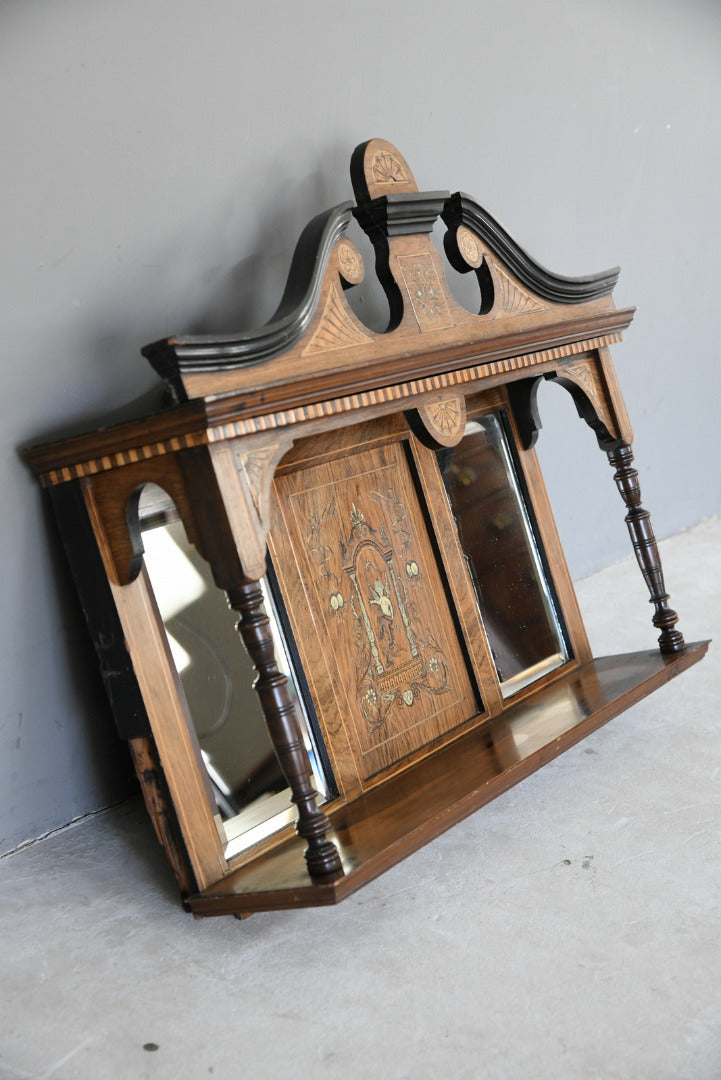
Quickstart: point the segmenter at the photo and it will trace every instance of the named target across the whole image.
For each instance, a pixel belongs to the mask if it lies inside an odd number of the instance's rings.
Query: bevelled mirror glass
[[[492,653],[503,696],[507,698],[564,663],[569,656],[560,616],[521,484],[501,414],[492,413],[467,422],[463,438],[455,447],[438,451],[439,463]]]
[[[159,486],[147,484],[140,499],[140,518],[146,566],[187,703],[217,809],[216,819],[227,859],[256,844],[296,818],[295,808],[271,742],[259,699],[253,688],[255,671],[235,627],[236,618],[212,580],[210,569],[188,540],[173,502]],[[305,697],[299,693],[295,667],[267,578],[262,583],[279,669],[287,676],[312,768],[314,784],[323,802],[332,788],[309,722]]]

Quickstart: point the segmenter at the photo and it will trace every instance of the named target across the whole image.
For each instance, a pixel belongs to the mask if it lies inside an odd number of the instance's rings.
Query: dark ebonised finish
[[[641,505],[641,494],[637,470],[632,467],[634,456],[630,446],[623,445],[607,453],[609,461],[615,469],[614,478],[628,511],[625,518],[638,563],[649,590],[655,610],[652,622],[660,630],[659,647],[662,653],[671,655],[683,652],[686,647],[683,635],[675,627],[679,615],[668,606],[669,595],[666,591],[661,561],[649,514]]]
[[[106,573],[89,518],[80,481],[50,487],[50,495],[58,527],[99,664],[100,672],[120,737],[126,740],[150,736],[150,728],[144,703],[135,675],[132,660],[127,651],[123,631],[116,611]]]
[[[298,807],[297,833],[308,841],[305,857],[309,872],[315,878],[343,875],[342,865],[336,846],[325,837],[330,825],[327,816],[317,807],[317,793],[313,786],[308,757],[289,691],[287,677],[278,670],[268,617],[263,610],[263,594],[257,582],[246,582],[227,589],[230,605],[240,616],[238,630],[258,673],[255,687],[260,699],[280,766],[292,792],[292,800]]]
[[[346,230],[351,217],[352,203],[343,203],[319,215],[306,226],[296,246],[284,295],[274,315],[264,327],[225,335],[181,335],[155,342],[144,347],[141,351],[161,377],[172,382],[182,394],[182,389],[174,381],[179,373],[221,370],[258,362],[284,351],[302,336],[316,309],[324,274],[330,254],[339,238]]]
[[[498,221],[471,197],[461,192],[456,192],[445,202],[442,217],[449,229],[455,229],[462,225],[472,229],[503,261],[523,283],[537,295],[554,303],[569,304],[579,304],[610,295],[617,281],[620,271],[618,267],[597,274],[575,277],[565,277],[548,270],[531,257],[515,240]],[[451,248],[449,253],[456,269],[470,269],[460,253]]]
[[[281,304],[263,328],[222,335],[179,335],[149,344],[141,351],[158,373],[170,383],[179,401],[186,397],[180,376],[193,373],[221,371],[256,363],[283,353],[303,336],[317,308],[323,278],[332,249],[347,228],[351,215],[355,215],[376,248],[376,268],[392,309],[388,331],[395,329],[402,315],[401,294],[388,264],[387,238],[430,233],[439,215],[449,227],[445,242],[450,261],[459,271],[477,270],[483,299],[480,314],[486,314],[492,306],[492,287],[486,266],[469,267],[455,241],[455,231],[460,224],[471,228],[500,257],[526,286],[543,298],[556,303],[579,304],[610,295],[618,277],[619,268],[593,275],[571,278],[556,274],[539,265],[481,205],[460,191],[450,196],[447,191],[418,192],[410,170],[394,184],[399,190],[372,197],[373,187],[366,177],[362,163],[369,143],[362,143],[352,155],[351,173],[358,204],[344,203],[316,216],[308,225],[298,241]]]

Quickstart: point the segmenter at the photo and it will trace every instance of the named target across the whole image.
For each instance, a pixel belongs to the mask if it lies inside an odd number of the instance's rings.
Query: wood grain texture
[[[98,538],[115,605],[143,699],[160,760],[193,872],[199,889],[223,876],[227,868],[214,818],[216,809],[206,770],[203,765],[183,689],[174,664],[164,627],[147,574],[144,567],[132,582],[123,586],[112,583],[112,565],[108,551],[102,547],[103,527],[92,487],[84,489],[90,518]]]
[[[304,880],[298,841],[282,845],[189,900],[190,910],[199,915],[231,914],[335,904],[542,766],[704,657],[709,642],[691,644],[685,654],[665,658],[657,650],[597,659],[505,711],[503,715],[474,730],[346,806],[331,812],[332,832],[343,858],[344,875],[317,887]]]
[[[165,779],[153,741],[148,737],[137,737],[129,740],[129,746],[142,794],[158,840],[164,850],[177,884],[181,897],[185,898],[198,888],[178,824],[174,808],[167,791]]]
[[[126,739],[147,736],[150,731],[147,714],[112,596],[105,567],[90,519],[81,483],[77,481],[51,488],[51,499],[59,530],[98,661],[101,675],[120,737]]]
[[[469,664],[473,672],[483,710],[493,715],[503,710],[503,702],[488,641],[459,535],[443,485],[435,453],[414,440],[411,445],[415,464],[436,543],[448,572],[447,577],[454,613],[459,622],[468,653]]]
[[[45,485],[62,483],[108,469],[115,468],[167,453],[174,453],[183,447],[195,445],[206,440],[204,435],[206,410],[203,401],[195,401],[147,416],[28,448],[23,451],[23,456]]]
[[[183,335],[152,343],[143,349],[143,353],[160,375],[174,382],[176,391],[182,394],[183,382],[178,376],[179,372],[210,370],[261,360],[285,350],[305,334],[316,311],[323,288],[324,274],[339,239],[343,236],[351,215],[351,203],[343,203],[315,217],[305,228],[296,247],[284,295],[277,310],[266,327],[219,337]]]
[[[267,386],[278,388],[277,362],[283,357],[283,383],[315,381],[317,398],[363,389],[328,383],[347,362],[366,365],[381,353],[386,365],[396,357],[421,357],[426,351],[487,343],[492,354],[497,322],[512,320],[530,333],[526,353],[559,346],[558,324],[566,325],[564,345],[613,332],[611,293],[618,271],[572,279],[554,274],[539,266],[486,211],[467,197],[442,191],[419,192],[407,162],[394,146],[377,138],[359,146],[352,156],[351,176],[358,202],[353,212],[375,245],[376,272],[389,300],[390,319],[386,334],[379,335],[363,325],[344,300],[342,289],[363,278],[362,259],[344,235],[350,213],[346,204],[314,219],[301,237],[284,298],[277,314],[263,329],[219,336],[175,337],[145,348],[146,355],[179,395],[191,398],[258,389],[256,363],[263,361],[263,373],[270,376]],[[484,299],[478,313],[469,313],[454,300],[446,280],[443,262],[428,236],[440,216],[449,227],[447,250],[456,268],[477,271]],[[605,317],[591,329],[588,321]]]
[[[607,346],[600,346],[595,349],[597,364],[598,377],[602,383],[604,392],[617,430],[620,443],[630,445],[633,441],[633,431],[610,351]]]
[[[547,376],[551,381],[559,384],[569,391],[575,403],[579,416],[588,423],[595,433],[600,447],[607,450],[619,445],[622,439],[622,421],[615,416],[614,403],[606,385],[605,370],[596,354],[578,359],[566,359],[559,367],[554,376]]]
[[[577,355],[559,358],[558,365],[537,374],[532,372],[527,376],[509,383],[507,389],[521,445],[527,450],[535,445],[542,426],[537,406],[537,392],[542,378],[560,385],[571,394],[579,415],[594,431],[599,445],[605,452],[632,441],[632,430],[608,347],[597,345]]]
[[[171,497],[180,516],[190,541],[199,547],[199,539],[195,527],[195,517],[188,494],[179,454],[173,453],[133,463],[98,473],[83,480],[85,490],[92,493],[93,503],[97,510],[97,524],[103,531],[102,543],[110,564],[111,580],[116,584],[124,585],[135,579],[142,565],[143,547],[139,516],[139,505],[143,487],[149,483],[157,484]]]
[[[341,398],[369,394],[368,404],[384,388],[440,377],[447,387],[531,367],[549,360],[617,342],[633,317],[633,309],[608,309],[524,330],[511,325],[502,330],[498,322],[489,322],[483,335],[471,333],[467,326],[453,332],[429,329],[422,334],[411,311],[412,325],[406,323],[386,339],[372,341],[372,345],[354,345],[350,357],[341,348],[303,360],[303,366],[290,356],[278,362],[268,361],[262,372],[237,372],[231,377],[218,373],[211,381],[205,376],[192,376],[194,394],[221,393],[229,397],[207,405],[210,418],[221,412],[223,421],[237,404],[230,395],[242,394],[243,416],[253,417]],[[421,390],[433,389],[429,382]],[[465,377],[459,373],[472,369]]]
[[[390,194],[407,194],[417,192],[418,188],[412,172],[406,160],[397,148],[386,139],[374,138],[358,145],[353,152],[350,165],[351,179],[358,203],[365,203]]]
[[[467,671],[401,443],[393,443],[277,477],[276,488],[282,531],[294,551],[303,601],[288,607],[297,640],[304,640],[314,681],[328,674],[333,690],[331,699],[316,702],[327,742],[333,745],[340,718],[347,734],[355,769],[343,768],[337,779],[343,788],[346,773],[357,774],[363,786],[382,770],[398,762],[479,713]],[[312,653],[322,653],[322,664],[313,660]]]
[[[421,427],[430,441],[430,445],[437,447],[443,446],[448,447],[455,446],[463,436],[466,422],[466,406],[465,397],[453,394],[440,394],[419,402],[414,413],[420,423],[413,428],[422,439]]]
[[[554,361],[600,349],[618,341],[634,313],[632,309],[602,316],[603,325],[612,320],[618,327],[599,336],[595,334],[526,352],[530,335],[502,335],[483,344],[482,350],[468,345],[389,358],[388,365],[382,362],[341,372],[335,382],[353,391],[338,397],[332,396],[334,380],[325,379],[322,388],[299,380],[289,388],[284,384],[251,386],[240,395],[228,394],[216,400],[194,402],[137,422],[130,422],[26,450],[23,455],[45,486],[53,486],[191,448],[279,428],[304,425],[303,434],[326,427],[332,417],[339,423],[357,423],[360,419],[412,406],[415,398],[454,389],[465,393],[525,377],[529,370],[544,373],[551,370]],[[175,420],[184,434],[155,440],[155,433],[166,433]],[[472,359],[481,353],[484,362],[467,363],[469,349]],[[598,326],[599,320],[582,324],[587,332]],[[432,372],[422,376],[423,368]]]
[[[263,487],[262,479],[253,485],[243,464],[242,451],[240,461],[236,460],[233,444],[228,441],[211,446],[210,454],[218,485],[223,494],[224,508],[241,564],[243,577],[248,580],[259,580],[266,572],[266,546],[267,524],[263,519],[265,511],[260,492]]]
[[[471,197],[461,192],[455,192],[444,204],[443,219],[451,230],[464,229],[466,234],[476,239],[481,248],[487,245],[505,267],[534,294],[553,303],[570,304],[586,303],[590,300],[609,295],[615,286],[619,273],[618,267],[596,274],[573,278],[565,277],[549,271],[536,262],[494,218]],[[468,261],[462,244],[457,244],[458,258],[473,266],[476,259]]]

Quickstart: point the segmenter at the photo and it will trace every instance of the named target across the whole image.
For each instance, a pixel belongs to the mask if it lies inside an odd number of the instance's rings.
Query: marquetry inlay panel
[[[422,332],[453,326],[453,321],[438,274],[431,255],[422,253],[414,255],[398,257],[398,262],[415,317]]]
[[[356,775],[362,783],[479,712],[468,676],[402,445],[398,442],[286,474],[275,479],[281,526],[272,530],[275,548],[290,543],[296,555],[292,572],[284,559],[284,584],[291,599],[289,611],[306,671],[318,689],[316,697],[321,723],[340,763],[341,784]]]
[[[266,324],[214,333],[182,333],[152,341],[142,351],[165,386],[160,410],[29,449],[25,458],[49,492],[122,738],[128,738],[148,808],[189,910],[198,915],[239,914],[336,903],[701,658],[708,643],[686,646],[669,599],[648,511],[642,506],[630,425],[607,346],[620,339],[634,312],[612,302],[618,269],[571,279],[541,267],[479,203],[461,191],[419,190],[407,161],[390,142],[373,138],[355,148],[350,164],[354,197],[316,215],[299,236],[281,303]],[[613,467],[634,550],[651,599],[661,656],[644,651],[594,661],[533,448],[539,429],[536,393],[544,378],[566,389]],[[140,494],[148,483],[162,487],[217,587],[240,618],[236,628],[255,670],[254,684],[274,753],[255,743],[248,722],[246,673],[229,658],[224,697],[242,701],[238,731],[227,742],[229,772],[203,737],[233,718],[192,715],[144,559],[152,544],[141,533]],[[357,224],[374,248],[374,278],[385,294],[389,314],[383,333],[363,324],[364,294],[350,305],[347,293],[364,278],[364,258],[350,237]],[[480,300],[471,311],[451,291],[443,256],[457,273],[475,272]],[[189,626],[202,614],[172,567]],[[276,813],[287,782],[297,826]],[[546,608],[555,607],[563,634],[550,627]],[[159,511],[141,523],[150,528],[165,521]],[[287,210],[270,206],[269,221]]]

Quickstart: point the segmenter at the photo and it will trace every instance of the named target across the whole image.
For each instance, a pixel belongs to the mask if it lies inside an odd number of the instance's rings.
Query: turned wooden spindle
[[[255,684],[280,766],[291,790],[292,800],[298,807],[297,833],[309,842],[305,855],[310,875],[317,878],[344,873],[336,845],[325,837],[330,825],[328,818],[317,806],[317,792],[313,786],[310,763],[285,675],[278,670],[269,619],[262,609],[264,598],[259,582],[246,582],[226,589],[230,605],[239,615],[238,630],[258,673]]]
[[[642,507],[638,471],[631,466],[634,458],[630,445],[622,445],[608,452],[609,461],[615,469],[614,480],[628,510],[625,518],[639,565],[651,595],[650,599],[656,610],[651,622],[662,631],[658,640],[660,651],[665,654],[676,654],[685,651],[685,642],[682,633],[674,628],[678,620],[677,614],[668,605],[669,596],[665,588],[661,561],[650,519],[650,513]]]

